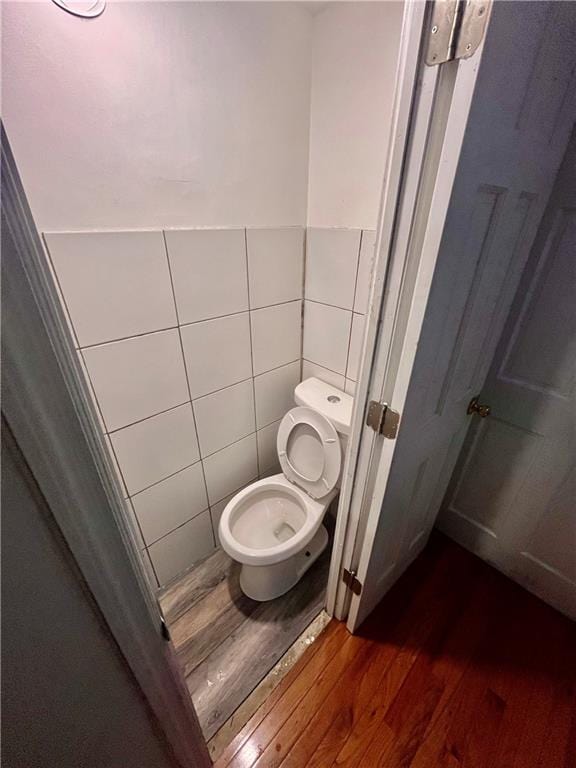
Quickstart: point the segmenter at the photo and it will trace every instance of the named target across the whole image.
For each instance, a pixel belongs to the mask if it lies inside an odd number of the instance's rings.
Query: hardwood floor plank
[[[448,599],[438,603],[436,594],[443,593],[450,584],[450,572],[437,568],[435,573],[429,574],[426,583],[409,606],[404,621],[398,619],[390,632],[388,643],[395,651],[394,656],[379,683],[376,691],[361,717],[351,725],[350,736],[339,752],[333,752],[334,762],[326,762],[326,765],[354,767],[359,764],[373,739],[379,738],[381,729],[387,727],[384,719],[391,704],[402,688],[419,656],[423,656],[427,668],[442,642],[446,633],[441,617],[448,624],[449,615],[460,613],[468,595],[464,586],[453,588]],[[328,751],[329,733],[325,737],[326,744],[323,749]]]
[[[318,640],[290,671],[283,681],[281,686],[275,689],[266,701],[246,724],[224,751],[215,764],[215,768],[226,768],[232,759],[254,733],[255,729],[265,720],[281,698],[284,702],[284,707],[291,712],[292,706],[286,701],[298,702],[346,640],[348,636],[344,624],[333,620],[324,631]]]
[[[576,766],[576,744],[572,741],[572,731],[576,723],[576,632],[565,631],[559,645],[559,652],[556,658],[565,658],[569,660],[567,665],[557,666],[554,684],[555,690],[555,700],[549,716],[539,757],[538,768],[555,768],[565,765]],[[560,648],[564,644],[564,653]]]
[[[356,636],[349,635],[342,624],[332,621],[325,633],[273,692],[216,762],[217,768],[460,768],[576,768],[576,625],[441,535],[435,535],[427,549],[372,614]],[[245,637],[246,643],[256,657],[257,644]],[[208,606],[202,620],[206,624],[210,611]]]
[[[574,694],[572,685],[559,686],[556,668],[565,669],[571,654],[555,638],[554,623],[571,635],[573,625],[522,590],[478,560],[442,537],[436,537],[429,551],[412,572],[412,585],[400,582],[374,613],[365,629],[334,656],[316,683],[291,711],[283,710],[280,696],[254,731],[255,738],[231,765],[260,768],[334,767],[363,768],[402,766],[417,768],[512,768],[545,768],[572,768],[568,747],[572,745]],[[540,751],[547,730],[555,729],[547,752]],[[404,589],[404,611],[397,608],[401,598]]]
[[[329,697],[337,696],[338,692],[350,684],[350,680],[362,675],[369,663],[374,643],[364,643],[357,649],[354,644],[348,643],[346,648],[351,652],[349,657],[343,656],[340,668],[334,667],[333,671],[337,670],[337,675],[331,674],[320,678],[320,685],[313,687],[300,703],[298,707],[284,723],[253,765],[257,768],[274,768],[282,763],[292,748],[299,735],[305,729],[307,733],[310,723],[315,721],[314,715],[324,707]]]
[[[417,695],[410,697],[410,701],[403,702],[401,707],[396,704],[386,718],[386,723],[394,735],[394,739],[379,751],[378,758],[374,760],[375,755],[370,753],[370,747],[366,753],[364,761],[360,763],[360,768],[378,767],[383,768],[397,768],[410,765],[438,705],[443,689],[441,684],[430,671],[419,682]],[[415,664],[417,675],[420,671]],[[397,703],[403,697],[398,696]],[[381,744],[379,739],[377,746]]]
[[[388,604],[387,623],[383,624],[386,630],[392,627],[396,631],[396,619],[399,614],[407,612],[411,594],[417,594],[424,605],[435,590],[436,580],[445,571],[446,578],[449,572],[440,561],[433,577],[429,574],[428,559],[434,557],[434,545],[416,567],[403,577],[400,584],[392,591]],[[255,754],[262,755],[270,742],[278,732],[291,713],[292,700],[287,707],[286,701],[281,700],[254,735],[250,742],[246,746],[246,755],[237,754],[237,765],[252,765]],[[354,648],[374,637],[377,632],[382,640],[382,620],[376,613],[361,629],[362,634],[350,638],[354,644],[349,646],[354,654]],[[314,683],[314,687],[325,695],[325,690],[330,687],[330,681],[321,677]],[[337,656],[334,658],[332,671],[333,675],[339,675],[342,658]],[[421,581],[425,574],[428,578],[427,591],[419,589]],[[344,647],[342,654],[348,651]],[[298,711],[300,713],[301,704]]]
[[[379,647],[375,645],[365,662],[359,670],[352,668],[342,676],[333,694],[326,701],[323,707],[314,714],[304,734],[296,741],[282,764],[286,768],[297,768],[303,765],[313,768],[324,768],[332,762],[339,749],[346,741],[354,724],[366,708],[375,691],[382,674],[391,661],[390,656],[379,652]]]

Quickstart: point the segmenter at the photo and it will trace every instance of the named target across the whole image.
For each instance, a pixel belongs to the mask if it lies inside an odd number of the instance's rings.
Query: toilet
[[[267,601],[283,595],[293,587],[321,554],[328,544],[328,534],[322,522],[327,508],[338,492],[347,438],[350,431],[353,397],[313,377],[296,385],[294,398],[297,405],[286,413],[279,426],[277,438],[277,451],[282,472],[253,483],[237,493],[225,507],[219,523],[219,535],[222,548],[234,560],[241,564],[240,587],[247,596],[258,601]]]

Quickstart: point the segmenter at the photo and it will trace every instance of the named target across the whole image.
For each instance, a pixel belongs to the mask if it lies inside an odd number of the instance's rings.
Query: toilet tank
[[[350,433],[353,401],[353,397],[338,389],[312,376],[298,384],[295,389],[295,401],[297,405],[306,406],[311,408],[328,418],[338,433],[346,436]]]

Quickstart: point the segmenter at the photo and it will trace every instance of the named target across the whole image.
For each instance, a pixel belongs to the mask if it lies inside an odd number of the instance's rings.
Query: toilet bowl
[[[224,509],[219,525],[220,542],[227,555],[241,564],[240,587],[246,595],[258,601],[266,601],[282,595],[294,586],[328,545],[328,534],[322,523],[327,508],[337,494],[341,471],[343,436],[349,432],[353,400],[350,396],[312,377],[297,386],[294,398],[299,405],[284,416],[278,430],[277,449],[282,473],[257,481],[237,493]]]

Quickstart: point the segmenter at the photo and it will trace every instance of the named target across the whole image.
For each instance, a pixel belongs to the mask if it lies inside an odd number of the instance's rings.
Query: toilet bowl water
[[[230,529],[233,536],[240,544],[258,550],[270,549],[293,538],[306,522],[306,511],[293,495],[280,491],[271,496],[267,490],[263,490],[247,499],[236,508],[230,519]]]

